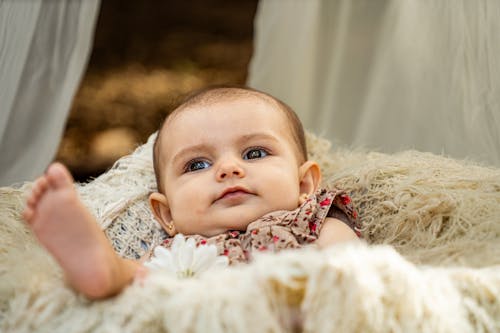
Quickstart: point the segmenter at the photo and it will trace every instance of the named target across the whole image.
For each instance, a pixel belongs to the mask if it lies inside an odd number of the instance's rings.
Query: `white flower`
[[[217,249],[215,245],[202,245],[197,247],[193,238],[186,239],[182,234],[177,234],[174,238],[170,250],[162,246],[157,246],[154,250],[154,256],[150,261],[145,263],[145,266],[152,270],[161,270],[172,274],[180,278],[192,277],[210,269],[220,267],[224,267],[228,266],[228,258],[225,256],[217,256]]]

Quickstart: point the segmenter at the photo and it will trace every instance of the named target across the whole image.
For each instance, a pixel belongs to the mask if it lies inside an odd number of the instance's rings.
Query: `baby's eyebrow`
[[[238,143],[244,143],[251,140],[267,140],[276,142],[280,142],[279,141],[275,136],[271,135],[272,134],[257,132],[259,133],[252,133],[244,135],[241,136],[238,141],[240,142]]]
[[[210,151],[211,147],[205,143],[195,145],[191,146],[182,149],[173,156],[172,160],[172,164],[174,164],[174,165],[179,162],[178,161],[183,159],[183,156],[188,155],[194,154],[202,152]]]

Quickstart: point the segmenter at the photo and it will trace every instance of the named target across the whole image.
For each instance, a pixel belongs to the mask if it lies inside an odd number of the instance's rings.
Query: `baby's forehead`
[[[218,116],[219,105],[227,106],[232,104],[249,103],[257,103],[265,106],[266,115],[272,112],[279,117],[277,121],[265,122],[270,125],[273,124],[279,125],[272,129],[278,133],[283,133],[293,145],[293,127],[285,112],[274,101],[250,95],[233,99],[229,97],[213,101],[204,101],[180,107],[174,110],[166,119],[160,131],[160,141],[166,143],[177,137],[180,132],[185,133],[185,126],[192,121],[199,122],[199,119],[207,119],[208,114],[208,122],[213,119],[216,120]],[[255,119],[262,116],[263,112],[257,112],[257,107],[253,108],[250,104],[250,107],[238,108],[231,109],[231,112],[240,113]],[[164,156],[166,145],[162,144],[163,148],[158,152]]]
[[[276,112],[281,118],[280,122],[289,123],[285,113],[279,106],[277,103],[270,99],[259,97],[261,96],[247,95],[235,97],[233,96],[228,96],[214,100],[200,101],[194,104],[182,105],[173,111],[168,117],[164,123],[161,130],[162,135],[165,133],[175,133],[176,126],[183,126],[176,121],[180,119],[184,121],[188,121],[192,119],[209,114],[214,115],[214,120],[217,115],[218,107],[216,106],[222,105],[226,106],[232,104],[240,104],[249,102],[264,105],[266,106],[266,111]],[[247,114],[250,114],[255,117],[259,117],[261,114],[255,111],[255,108],[249,107],[242,110],[237,110],[235,107],[234,113],[243,112]]]

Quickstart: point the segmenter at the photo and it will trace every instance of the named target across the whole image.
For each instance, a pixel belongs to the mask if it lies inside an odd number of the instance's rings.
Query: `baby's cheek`
[[[191,209],[192,214],[196,217],[201,217],[205,215],[206,213],[206,211],[202,208]]]
[[[182,201],[181,202],[177,202],[173,204],[170,206],[172,217],[175,221],[179,222],[185,220],[187,216],[193,209],[194,208],[190,205],[186,204],[186,202]]]
[[[194,222],[199,223],[204,217],[207,213],[206,212],[203,208],[192,206],[194,205],[181,205],[183,206],[178,206],[178,210],[176,215],[179,222],[188,223],[186,224],[191,224]]]

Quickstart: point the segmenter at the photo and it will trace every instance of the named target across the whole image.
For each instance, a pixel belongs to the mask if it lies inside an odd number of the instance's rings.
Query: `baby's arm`
[[[335,218],[327,217],[324,222],[322,227],[318,238],[316,242],[317,245],[322,248],[335,244],[348,241],[357,240],[359,239],[352,229],[350,227],[340,220]]]

